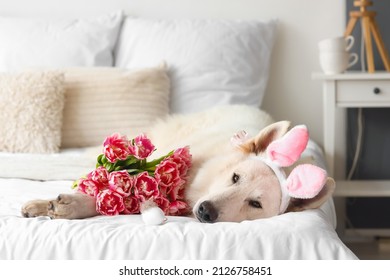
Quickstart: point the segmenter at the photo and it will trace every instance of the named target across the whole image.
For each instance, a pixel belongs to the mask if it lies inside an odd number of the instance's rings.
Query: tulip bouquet
[[[167,215],[182,215],[188,213],[189,208],[184,199],[184,187],[188,178],[188,171],[191,165],[191,156],[188,146],[174,150],[162,157],[152,160],[148,159],[156,149],[146,136],[142,134],[128,141],[127,137],[116,133],[106,138],[103,145],[103,154],[99,155],[97,159],[96,169],[74,183],[73,187],[80,192],[87,194],[96,198],[96,210],[103,215],[134,214],[140,213],[142,204],[146,202],[151,202],[157,205]]]

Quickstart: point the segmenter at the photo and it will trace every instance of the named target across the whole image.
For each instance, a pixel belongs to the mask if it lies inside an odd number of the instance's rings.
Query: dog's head
[[[256,137],[238,143],[236,148],[230,154],[217,157],[209,161],[200,169],[193,182],[193,187],[201,194],[205,194],[194,205],[193,212],[200,221],[209,223],[225,221],[236,222],[272,217],[286,212],[299,211],[320,207],[332,194],[335,188],[335,181],[331,178],[327,178],[325,171],[313,166],[299,166],[294,169],[289,165],[299,158],[278,158],[278,154],[270,155],[275,151],[274,146],[280,146],[276,143],[282,139],[286,138],[290,123],[286,121],[281,121],[264,128]],[[298,157],[306,146],[307,142],[303,144],[293,142],[294,149],[301,150],[291,157]],[[311,181],[313,172],[319,172],[320,178],[313,190]],[[276,167],[272,162],[274,158],[276,162],[283,162]],[[299,189],[301,185],[309,184],[307,189]],[[290,168],[280,168],[289,166]],[[284,181],[293,181],[287,183]]]

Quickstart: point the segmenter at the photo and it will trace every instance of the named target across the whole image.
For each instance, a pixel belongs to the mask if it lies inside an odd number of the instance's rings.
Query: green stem
[[[160,163],[165,159],[170,156],[173,155],[174,151],[169,152],[167,155],[166,155],[154,160],[149,162],[145,164],[145,169],[147,169],[151,167],[154,167]]]

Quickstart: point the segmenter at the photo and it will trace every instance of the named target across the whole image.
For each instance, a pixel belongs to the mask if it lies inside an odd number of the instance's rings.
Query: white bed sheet
[[[356,259],[355,255],[344,245],[335,232],[335,215],[333,201],[330,200],[319,209],[295,213],[289,213],[268,219],[231,223],[202,224],[195,219],[187,217],[168,217],[168,222],[160,226],[150,226],[144,225],[139,215],[126,215],[111,217],[102,216],[81,220],[51,220],[45,217],[33,218],[23,218],[20,213],[21,206],[28,200],[35,199],[55,198],[59,193],[72,193],[70,180],[43,181],[9,178],[1,178],[0,183],[0,259],[172,259]],[[304,155],[313,155],[320,165],[324,165],[323,158],[318,147],[311,141]]]

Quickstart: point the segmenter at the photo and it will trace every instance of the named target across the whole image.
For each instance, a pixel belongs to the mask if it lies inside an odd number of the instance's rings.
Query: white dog
[[[192,208],[194,216],[202,222],[215,222],[226,221],[237,222],[270,217],[292,211],[301,211],[307,209],[320,207],[333,193],[335,186],[334,179],[326,178],[320,191],[314,197],[304,198],[289,198],[288,203],[281,212],[284,196],[280,180],[274,168],[265,162],[256,158],[263,156],[269,144],[285,135],[289,129],[290,123],[286,121],[274,123],[270,116],[258,109],[247,106],[226,106],[195,114],[171,116],[157,123],[147,134],[157,148],[158,153],[164,154],[178,147],[189,145],[193,159],[185,195],[187,201]],[[44,215],[54,218],[77,219],[91,217],[99,214],[95,211],[95,198],[84,194],[76,193],[59,195],[57,199],[49,201],[43,200],[30,201],[23,206],[22,212],[25,217],[32,217]],[[230,139],[239,130],[244,130],[255,137],[248,139],[242,139],[242,143],[233,146]],[[291,168],[283,168],[287,175],[291,172]]]

